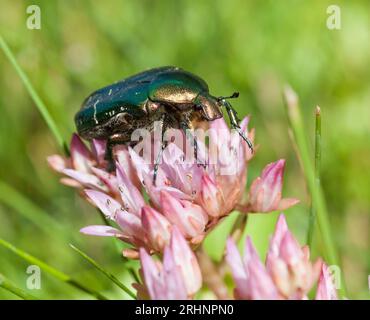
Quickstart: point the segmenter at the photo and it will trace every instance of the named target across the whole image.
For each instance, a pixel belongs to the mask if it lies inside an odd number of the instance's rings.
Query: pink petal
[[[251,236],[247,236],[245,244],[244,253],[244,264],[247,265],[251,263],[257,264],[261,264],[261,262],[257,252],[254,246],[250,237]]]
[[[277,211],[283,211],[299,203],[300,201],[300,200],[292,198],[284,198],[282,199],[281,199],[276,208]]]
[[[111,193],[116,193],[117,187],[118,187],[117,182],[117,178],[113,174],[101,169],[95,167],[91,167],[91,171],[100,179],[100,181],[104,183],[107,187]]]
[[[299,244],[292,234],[288,231],[289,232],[286,232],[281,242],[280,249],[280,254],[281,258],[285,260],[288,265],[293,265],[298,262],[302,260],[303,262],[304,258],[304,257],[303,253]]]
[[[100,209],[105,216],[111,219],[115,219],[117,212],[121,211],[122,206],[121,205],[121,204],[111,197],[102,192],[93,190],[85,190],[86,195],[90,198],[95,205]]]
[[[220,118],[210,122],[210,128],[216,130],[216,134],[218,130],[222,130],[231,131],[226,123],[224,118]]]
[[[271,278],[264,267],[261,263],[251,263],[248,268],[249,274],[248,282],[250,294],[250,299],[257,300],[274,300],[278,299],[278,292]]]
[[[119,163],[116,164],[117,168],[116,173],[118,181],[118,186],[122,200],[124,204],[125,210],[134,213],[140,217],[141,209],[145,204],[144,198],[139,191],[135,186],[128,178],[123,169]]]
[[[163,269],[166,274],[166,281],[167,289],[166,287],[167,295],[167,299],[174,300],[185,300],[189,297],[186,288],[186,287],[181,270],[181,268],[177,265],[173,254],[169,247],[164,248],[163,263]]]
[[[277,199],[278,196],[280,200],[282,187],[284,169],[285,165],[285,159],[281,159],[276,162],[267,165],[263,171],[261,177],[263,181],[265,193],[265,197],[272,199]],[[274,202],[273,200],[270,202]]]
[[[153,183],[153,178],[151,174],[144,174],[143,176],[144,180],[145,188],[150,198],[151,203],[157,208],[161,208],[161,191],[165,191],[167,192],[176,198],[181,199],[192,200],[192,198],[180,190],[171,186],[162,185],[160,186],[154,186]]]
[[[60,180],[61,184],[75,188],[82,188],[83,186],[82,184],[75,180],[70,178],[62,177]]]
[[[248,272],[248,288],[249,294],[251,299],[258,300],[273,299],[277,299],[278,293],[276,288],[272,280],[261,261],[251,241],[250,237],[247,237],[245,248],[244,263],[246,268]]]
[[[249,194],[249,208],[250,212],[268,212],[272,211],[285,209],[297,203],[299,200],[291,199],[281,199],[282,186],[283,180],[283,176],[285,164],[285,160],[281,159],[274,163],[267,165],[264,169],[260,177],[254,180],[251,186]]]
[[[203,207],[207,212],[210,216],[215,217],[220,216],[223,212],[225,204],[222,193],[214,182],[210,178],[206,173],[202,178],[200,196],[200,200]]]
[[[201,288],[202,284],[202,278],[200,268],[194,253],[190,248],[187,242],[177,227],[174,226],[172,230],[172,236],[170,242],[170,249],[173,256],[176,265],[180,270],[188,295],[193,295]]]
[[[338,299],[337,292],[332,277],[329,272],[328,268],[326,264],[322,264],[321,274],[320,277],[317,289],[315,300],[336,300]]]
[[[144,249],[140,249],[140,257],[144,282],[150,297],[153,300],[178,300],[187,299],[187,294],[181,271],[176,264],[171,251],[166,246],[164,253],[164,259],[163,266],[160,262],[156,263]]]
[[[168,244],[170,239],[171,233],[171,225],[167,219],[162,215],[152,208],[145,205],[142,210],[142,224],[145,231],[147,235],[149,241],[154,250],[161,251],[165,248],[163,247]]]
[[[267,268],[268,271],[275,284],[279,291],[282,296],[286,298],[290,298],[292,293],[295,290],[293,280],[292,282],[290,271],[288,266],[285,261],[280,258],[276,256],[270,255],[268,259]]]
[[[99,225],[90,225],[92,226],[88,226],[81,229],[80,232],[87,235],[102,236],[110,236],[117,237],[122,235],[122,232],[119,230],[115,228],[109,226]]]
[[[57,172],[61,173],[63,170],[67,168],[67,162],[62,156],[58,155],[53,155],[48,157],[47,156],[47,161],[50,167]]]
[[[150,165],[144,161],[144,159],[137,154],[132,148],[128,148],[131,159],[133,165],[136,171],[136,173],[141,183],[143,183],[144,180],[143,175],[144,173],[148,175],[151,170]]]
[[[115,219],[117,223],[120,227],[124,236],[124,240],[128,242],[132,243],[137,246],[145,246],[146,243],[145,232],[142,226],[140,218],[133,214],[129,212],[123,211],[117,211]]]
[[[278,220],[276,224],[274,233],[271,239],[270,240],[269,248],[267,256],[267,260],[266,264],[269,269],[269,261],[271,257],[278,257],[279,255],[280,245],[285,235],[288,231],[288,227],[284,214],[280,214]]]
[[[129,248],[125,249],[122,250],[122,255],[127,258],[130,259],[135,259],[133,260],[139,259],[139,251],[138,253],[137,249]]]
[[[72,165],[74,169],[78,171],[85,172],[85,173],[90,171],[89,170],[92,165],[92,156],[89,150],[88,149],[77,134],[73,134],[71,143],[70,148]]]
[[[247,277],[248,279],[247,274],[241,257],[237,247],[233,239],[229,238],[227,241],[226,250],[226,260],[231,269],[234,281],[235,281],[237,294],[238,298],[243,299],[248,299]]]
[[[276,245],[274,246],[279,247],[282,240],[285,235],[289,230],[288,227],[284,214],[280,214],[278,220],[276,224],[275,229],[273,236],[271,240],[271,244]]]
[[[62,173],[72,178],[84,186],[87,187],[93,188],[104,191],[108,191],[106,186],[103,184],[101,180],[94,175],[92,174],[81,172],[71,169],[66,169],[62,170]]]
[[[91,149],[94,156],[94,157],[99,165],[102,165],[105,161],[106,142],[106,140],[101,140],[93,139],[91,143]]]
[[[146,287],[151,298],[152,299],[159,299],[166,295],[166,289],[163,282],[162,272],[162,267],[155,263],[149,254],[142,247],[139,252],[142,269]]]
[[[260,191],[260,190],[262,186],[262,181],[261,177],[257,177],[252,183],[250,187],[249,196],[249,201],[251,208],[252,206],[253,212],[254,212],[258,210],[257,208],[261,207],[261,200],[257,202]]]
[[[208,221],[207,215],[201,207],[189,201],[184,200],[180,200],[176,198],[166,191],[162,190],[160,194],[161,194],[161,206],[164,214],[167,218],[170,221],[174,224],[177,225],[181,232],[188,237],[195,237],[204,233],[205,228]]]
[[[131,158],[130,153],[127,146],[122,145],[118,145],[115,149],[117,160],[123,170],[128,178],[136,188],[140,189],[141,187],[141,182],[139,179],[132,161]]]

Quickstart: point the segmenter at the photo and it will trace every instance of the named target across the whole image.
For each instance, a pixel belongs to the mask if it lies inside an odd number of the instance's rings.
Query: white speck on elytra
[[[110,89],[108,95],[110,96],[112,93],[112,89]]]
[[[98,102],[99,102],[99,98],[94,104],[93,108],[94,106],[94,113],[93,117],[96,125],[97,123],[98,125],[98,121],[96,115],[97,111],[96,107]]]

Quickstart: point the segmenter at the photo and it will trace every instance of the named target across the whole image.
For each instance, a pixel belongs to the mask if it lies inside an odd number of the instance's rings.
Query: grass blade
[[[107,300],[107,298],[102,295],[98,292],[85,286],[85,285],[76,280],[72,279],[71,277],[64,273],[52,267],[44,262],[29,254],[17,248],[8,242],[0,238],[0,245],[11,251],[21,258],[32,264],[37,265],[44,271],[60,281],[67,283],[74,287],[91,295],[100,300]]]
[[[320,177],[321,163],[321,110],[319,106],[317,106],[315,111],[315,153],[314,174],[314,178],[317,189],[321,187]],[[316,219],[317,209],[315,205],[316,201],[311,200],[311,203],[308,232],[307,235],[307,245],[311,246],[312,244],[313,237],[316,223]]]
[[[77,252],[79,254],[92,265],[114,283],[125,292],[134,299],[136,299],[136,297],[134,293],[121,282],[117,279],[114,275],[107,271],[102,267],[93,259],[76,247],[74,245],[70,244],[71,248]]]
[[[24,290],[16,286],[13,282],[8,279],[3,275],[0,272],[0,288],[2,288],[10,292],[24,300],[36,300],[38,299]]]
[[[15,69],[26,88],[28,92],[48,126],[58,143],[64,150],[68,152],[68,148],[67,145],[63,139],[61,134],[49,112],[44,103],[33,87],[29,79],[20,66],[16,60],[14,55],[1,35],[0,36],[0,47],[8,59]]]
[[[286,87],[284,94],[286,103],[287,112],[291,128],[292,128],[294,141],[297,147],[298,157],[300,158],[308,188],[312,198],[313,205],[316,210],[316,216],[321,236],[322,236],[324,247],[324,253],[325,259],[329,265],[335,265],[340,266],[337,251],[332,233],[325,199],[320,185],[315,184],[315,172],[312,163],[306,138],[306,131],[303,122],[298,102],[298,98],[295,92],[290,87]],[[346,296],[344,282],[342,277],[342,285],[340,289],[341,296]]]
[[[50,235],[55,238],[56,234],[65,237],[66,230],[62,228],[60,224],[50,216],[43,210],[33,203],[33,202],[6,183],[0,180],[0,202],[3,203],[16,211],[24,217],[29,220],[46,233]]]

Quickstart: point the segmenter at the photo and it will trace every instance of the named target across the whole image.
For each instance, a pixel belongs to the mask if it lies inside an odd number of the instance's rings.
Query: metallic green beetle
[[[229,97],[215,97],[210,94],[207,83],[196,75],[174,66],[167,66],[148,70],[137,74],[98,90],[85,99],[80,110],[75,117],[75,122],[79,135],[85,139],[107,139],[106,159],[108,163],[108,170],[114,170],[114,165],[112,149],[115,144],[126,144],[130,143],[132,133],[135,129],[142,128],[152,130],[155,121],[162,121],[162,135],[167,128],[177,128],[185,131],[194,129],[194,124],[200,121],[211,121],[223,117],[222,106],[226,109],[231,125],[247,143],[249,147],[253,152],[252,142],[242,132],[238,123],[237,113],[226,99],[238,97],[238,92]],[[154,169],[154,182],[158,169],[158,161],[156,161]],[[197,149],[196,137],[193,136],[194,142],[194,152],[196,157]],[[162,143],[162,151],[165,144]]]

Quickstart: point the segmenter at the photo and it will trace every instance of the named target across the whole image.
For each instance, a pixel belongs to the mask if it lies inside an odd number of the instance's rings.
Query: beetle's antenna
[[[231,99],[240,97],[239,96],[239,92],[235,92],[230,96],[221,96],[217,98],[217,101],[221,101],[227,99]]]

